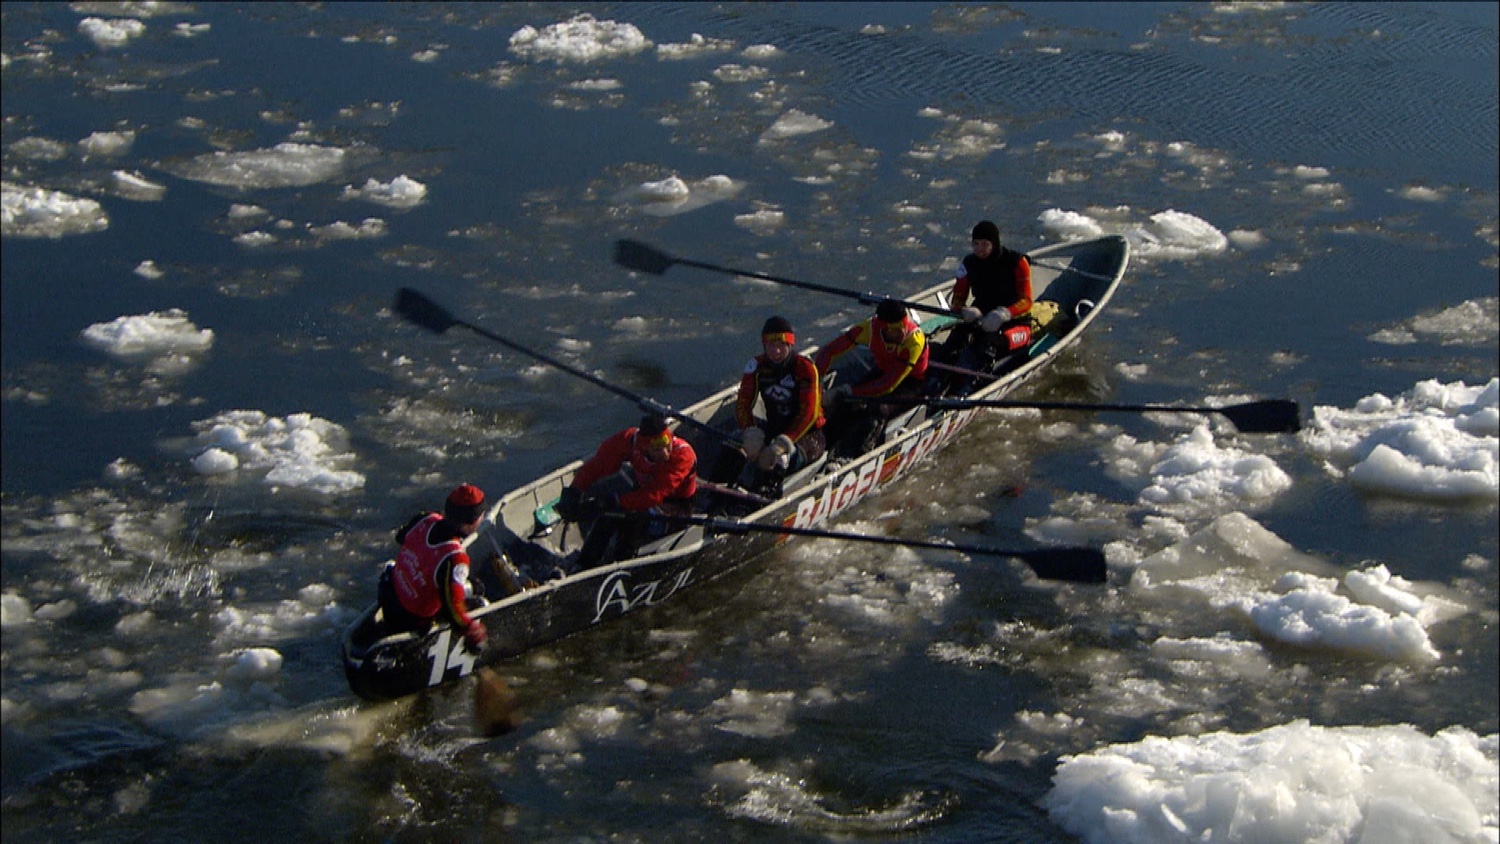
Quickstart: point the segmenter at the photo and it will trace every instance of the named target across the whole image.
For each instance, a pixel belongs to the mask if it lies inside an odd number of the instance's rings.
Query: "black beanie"
[[[985,240],[990,242],[998,249],[1000,244],[999,230],[996,224],[987,220],[983,220],[973,227],[971,240]]]
[[[640,420],[638,431],[648,439],[658,438],[668,431],[668,419],[664,414],[656,413],[649,413]]]
[[[784,318],[779,316],[773,316],[765,322],[761,332],[762,336],[770,334],[794,334],[793,328],[790,322]]]
[[[907,317],[907,309],[899,301],[887,299],[879,303],[876,310],[876,317],[889,324],[900,323]]]

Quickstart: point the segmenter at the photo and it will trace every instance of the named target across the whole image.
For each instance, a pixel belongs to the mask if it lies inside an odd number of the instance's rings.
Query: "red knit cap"
[[[448,496],[447,503],[460,507],[474,507],[484,504],[484,493],[476,486],[469,484],[462,484],[455,488]]]
[[[483,513],[484,493],[477,487],[470,484],[462,484],[455,488],[446,499],[444,511],[445,517],[459,523],[466,524],[478,520]]]

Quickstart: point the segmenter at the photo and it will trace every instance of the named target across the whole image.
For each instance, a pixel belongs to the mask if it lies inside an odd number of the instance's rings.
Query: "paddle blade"
[[[474,701],[475,728],[484,737],[494,737],[513,731],[519,722],[515,695],[500,675],[491,668],[483,667],[474,672],[476,679]]]
[[[1272,399],[1225,407],[1218,410],[1242,433],[1298,433],[1301,429],[1300,410],[1296,402],[1283,399]]]
[[[422,294],[410,288],[400,288],[395,303],[395,310],[408,321],[439,334],[443,333],[449,328],[460,323],[447,310]]]
[[[616,242],[614,258],[615,262],[629,269],[656,275],[663,275],[677,260],[671,256],[639,241],[624,239]]]
[[[1030,551],[1016,555],[1032,569],[1039,578],[1082,583],[1105,583],[1107,579],[1107,565],[1103,553],[1097,549],[1081,548],[1058,548]]]

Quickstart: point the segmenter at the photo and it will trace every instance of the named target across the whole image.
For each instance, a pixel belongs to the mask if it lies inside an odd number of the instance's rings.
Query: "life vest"
[[[989,259],[982,260],[972,253],[964,258],[954,298],[956,302],[966,299],[970,293],[973,297],[973,307],[985,313],[1002,306],[1011,309],[1014,318],[1028,312],[1031,305],[1031,290],[1021,290],[1016,279],[1020,262],[1026,258],[1024,254],[999,246]]]
[[[407,532],[391,573],[392,586],[403,608],[415,616],[430,618],[436,616],[443,607],[441,589],[451,589],[449,582],[439,583],[438,578],[443,572],[443,563],[456,554],[462,555],[462,562],[456,561],[451,579],[460,583],[468,580],[468,558],[458,538],[434,544],[430,538],[432,530],[442,519],[441,515],[434,513],[423,518]]]
[[[897,343],[888,343],[883,336],[883,329],[888,324],[877,316],[852,327],[818,352],[816,367],[825,373],[839,357],[857,346],[866,346],[871,352],[875,367],[870,376],[853,386],[853,395],[860,397],[877,397],[887,394],[904,383],[918,383],[925,379],[930,351],[926,336],[909,315],[901,322],[902,337]]]
[[[887,323],[875,316],[862,326],[862,336],[856,338],[857,342],[863,341],[871,351],[876,367],[882,372],[896,371],[910,364],[911,369],[905,376],[909,379],[925,379],[930,350],[925,335],[909,316],[901,324],[903,338],[895,344],[888,343],[883,335]]]

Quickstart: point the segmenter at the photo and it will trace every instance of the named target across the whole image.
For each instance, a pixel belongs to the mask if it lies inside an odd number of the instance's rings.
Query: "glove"
[[[1001,307],[993,310],[983,316],[980,321],[980,326],[982,330],[988,333],[996,333],[1004,323],[1010,320],[1011,316],[1008,308]]]
[[[483,625],[478,619],[471,620],[464,633],[465,641],[469,648],[478,651],[487,639],[487,631]]]
[[[789,467],[790,455],[795,448],[795,444],[790,438],[783,434],[776,437],[769,446],[760,455],[759,464],[760,468],[765,471],[784,470]]]
[[[834,407],[852,397],[852,386],[846,384],[837,386],[830,390],[824,393],[824,397],[823,405],[825,409]]]
[[[604,513],[618,510],[618,496],[612,493],[604,493],[599,495],[590,497],[582,502],[580,506],[580,521],[587,521],[599,518]]]
[[[560,517],[569,522],[576,522],[580,520],[580,507],[582,499],[582,492],[574,487],[570,486],[563,489],[555,509]]]
[[[742,433],[742,446],[747,459],[754,459],[760,454],[765,443],[765,432],[758,427],[752,426],[745,429]]]
[[[980,310],[972,306],[966,306],[959,310],[959,315],[962,321],[966,323],[971,323],[981,319],[982,313]]]

